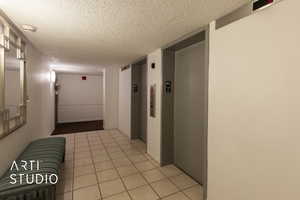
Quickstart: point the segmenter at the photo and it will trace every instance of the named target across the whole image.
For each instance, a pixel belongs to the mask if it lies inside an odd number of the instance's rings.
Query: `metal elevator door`
[[[132,133],[132,139],[140,139],[146,143],[147,143],[147,65],[146,63],[142,64],[136,64],[132,68],[132,117],[131,121]]]
[[[201,146],[203,143],[206,119],[205,112],[205,60],[204,62],[205,54],[205,44],[201,42],[175,52],[175,66],[174,97],[174,161],[177,166],[183,170],[201,184],[204,183],[203,171],[204,165],[204,160]]]

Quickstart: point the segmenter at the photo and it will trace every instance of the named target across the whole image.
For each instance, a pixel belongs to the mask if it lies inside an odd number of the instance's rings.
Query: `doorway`
[[[52,135],[60,134],[64,134],[80,132],[94,131],[99,130],[103,130],[103,110],[104,106],[103,97],[103,78],[102,74],[85,74],[63,73],[57,73],[55,87],[56,92],[55,97],[55,129]]]
[[[206,194],[207,172],[207,137],[208,115],[208,29],[205,29],[200,32],[173,44],[167,47],[163,51],[163,80],[162,103],[162,144],[161,161],[162,165],[173,164],[182,170],[203,186]]]
[[[147,144],[147,59],[142,59],[142,60],[136,63],[132,64],[132,85],[131,112],[131,139],[139,139],[143,141],[143,142]]]

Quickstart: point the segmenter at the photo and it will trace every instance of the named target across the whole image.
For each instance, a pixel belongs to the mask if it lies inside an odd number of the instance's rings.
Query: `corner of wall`
[[[125,134],[129,137],[131,136],[131,83],[132,79],[131,74],[131,67],[123,71],[119,71],[119,103],[118,101],[119,108],[119,115],[118,126],[119,130]]]
[[[162,78],[162,49],[158,49],[151,53],[147,56],[148,62],[148,84],[147,107],[149,108],[150,106],[150,93],[149,93],[151,85],[156,85],[156,117],[154,118],[149,116],[149,110],[148,108],[147,111],[148,120],[147,135],[147,150],[151,157],[153,157],[156,161],[160,163],[161,161],[161,106]],[[153,62],[154,64],[155,62],[155,67],[153,70],[151,66]]]
[[[119,112],[119,108],[118,104],[119,98],[119,68],[115,66],[110,66],[112,67],[107,67],[104,71],[104,81],[103,79],[104,85],[104,96],[103,94],[104,102],[104,129],[113,129],[118,128]]]

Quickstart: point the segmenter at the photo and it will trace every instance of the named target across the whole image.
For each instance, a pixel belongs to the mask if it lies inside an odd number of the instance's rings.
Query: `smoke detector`
[[[31,25],[25,24],[24,25],[23,23],[22,28],[24,31],[35,32],[37,31],[37,27]]]

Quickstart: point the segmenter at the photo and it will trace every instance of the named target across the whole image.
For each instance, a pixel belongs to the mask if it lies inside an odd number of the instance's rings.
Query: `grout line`
[[[160,200],[160,196],[159,195],[154,189],[151,185],[146,179],[143,175],[141,171],[138,169],[137,168],[135,165],[135,163],[131,160],[129,158],[129,157],[128,158],[132,164],[135,169],[136,169],[138,173],[136,173],[142,176],[142,177],[148,185],[144,185],[130,190],[134,190],[138,188],[149,186],[154,192],[158,197]],[[129,192],[129,190],[126,191],[128,192],[131,199],[132,199],[132,197]],[[123,148],[122,150],[125,154],[127,157],[128,155],[123,151]],[[148,161],[148,158],[147,159]]]
[[[93,137],[89,137],[88,133],[82,134],[77,138],[75,133],[73,137],[72,137],[74,142],[73,149],[73,161],[72,159],[73,166],[72,189],[71,188],[72,195],[72,199],[74,199],[74,191],[91,186],[87,186],[76,189],[74,189],[75,170],[75,158],[76,152],[81,152],[75,150],[78,144],[77,140],[81,140],[83,137],[87,142],[88,146],[87,147],[91,156],[92,163],[91,164],[94,169],[94,175],[96,176],[97,184],[100,194],[101,198],[103,198],[103,193],[102,195],[100,184],[116,180],[118,178],[102,182],[98,179],[97,173],[109,170],[114,170],[117,172],[125,190],[120,193],[118,193],[104,197],[106,198],[124,193],[126,192],[130,198],[132,200],[133,197],[130,195],[129,191],[134,190],[138,188],[149,186],[158,197],[160,200],[162,199],[159,195],[154,189],[151,184],[164,180],[170,181],[178,190],[178,191],[163,197],[166,198],[173,195],[181,192],[185,196],[189,199],[192,199],[183,192],[200,184],[193,185],[183,189],[180,189],[171,179],[171,178],[185,174],[184,172],[173,176],[167,177],[161,170],[159,165],[155,165],[156,161],[147,156],[148,155],[144,148],[139,148],[134,142],[140,140],[132,140],[128,137],[124,140],[129,140],[129,143],[119,143],[118,138],[113,132],[112,134],[112,130],[104,132],[103,130],[100,134],[97,130],[92,136]],[[137,171],[136,173],[130,174],[127,176],[122,177],[118,170],[118,168],[115,164],[113,160],[124,159],[124,158],[129,160],[130,164],[129,166],[133,166]],[[145,181],[146,185],[139,186],[131,189],[127,189],[126,185],[123,179],[130,176],[139,174]],[[105,152],[109,158],[109,160],[105,161],[95,162],[93,157],[98,157],[96,153],[94,156],[91,146],[96,146],[100,144],[104,147],[100,150]],[[158,170],[165,176],[163,179],[152,182],[148,181],[143,174],[143,173],[153,170]],[[140,154],[135,156],[141,155],[147,157],[147,160],[136,162],[133,161],[129,158],[136,155],[131,156],[127,153],[127,149],[123,149],[122,146],[126,146],[130,144],[132,150],[139,152]],[[100,163],[108,162],[108,161],[112,163],[113,168],[109,169],[102,170],[98,172],[96,169],[95,164]],[[149,161],[155,167],[144,171],[140,171],[136,166],[136,164]],[[124,154],[124,156],[117,158],[113,159],[111,154],[118,152]],[[104,143],[102,136],[103,131],[105,135],[104,137],[108,137],[110,142]],[[107,150],[111,148],[117,148],[121,151],[111,152]],[[90,141],[94,136],[100,142],[91,143]],[[123,139],[124,135],[119,132],[116,134],[120,134]],[[85,174],[76,177],[76,178],[82,176],[89,175],[91,174]],[[119,166],[119,168],[127,166],[128,165]],[[88,164],[84,165],[78,167],[88,166]],[[117,144],[112,146],[108,144]],[[77,160],[83,159],[85,158],[76,159]]]
[[[74,199],[74,194],[73,190],[74,184],[75,168],[75,144],[76,146],[75,142],[76,144],[75,140],[75,136],[72,137],[74,141],[73,150],[73,161],[72,159],[73,167],[73,172],[72,183],[71,190],[72,200]]]
[[[86,134],[89,150],[91,156],[92,164],[92,165],[94,169],[94,173],[95,171],[94,175],[96,176],[97,186],[99,191],[100,197],[100,199],[102,199],[102,195],[98,180],[98,178],[95,166],[94,160],[92,156],[92,152],[90,146],[91,146],[90,143],[88,136]]]
[[[119,177],[119,178],[121,181],[125,190],[125,191],[121,193],[125,193],[126,192],[130,199],[133,200],[129,193],[125,183],[124,182],[121,176],[121,175],[117,169],[117,168],[113,162],[114,170],[118,173]],[[125,157],[126,155],[122,150],[122,148],[120,148],[119,144],[116,142],[118,146],[121,150],[121,152],[125,154]],[[115,138],[112,139],[115,141]],[[109,155],[111,159],[112,159],[110,155]]]

